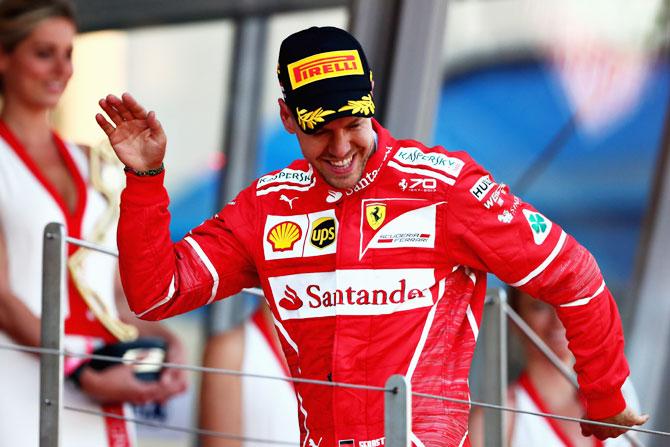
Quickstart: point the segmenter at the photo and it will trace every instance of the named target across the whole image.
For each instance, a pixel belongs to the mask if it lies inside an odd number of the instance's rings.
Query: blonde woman
[[[2,100],[0,115],[0,344],[40,345],[42,247],[42,232],[47,222],[62,222],[69,235],[86,239],[107,205],[103,197],[90,185],[87,156],[82,149],[61,139],[51,128],[48,114],[57,104],[72,74],[72,47],[76,29],[74,12],[70,3],[64,0],[3,0],[0,4],[0,73]],[[76,359],[65,359],[65,375],[71,375],[76,371],[79,386],[67,380],[64,397],[66,405],[130,416],[124,402],[139,404],[154,401],[161,401],[185,388],[184,375],[177,372],[164,373],[160,381],[144,382],[137,379],[129,366],[117,365],[98,372]],[[39,358],[33,354],[0,350],[0,438],[3,446],[37,447],[39,435]],[[73,447],[107,446],[128,447],[135,445],[133,428],[117,419],[64,411],[62,417],[62,445]],[[65,346],[75,351],[91,351],[119,340],[88,307],[74,283],[72,275],[68,273],[65,328]],[[119,321],[114,294],[116,260],[108,256],[92,255],[82,273],[90,286],[95,289],[111,321]],[[168,358],[179,362],[183,356],[181,345],[175,337],[158,325],[138,324],[139,334],[160,336],[168,341]],[[114,246],[114,228],[105,235],[105,245]],[[76,249],[70,246],[67,253],[72,256]]]

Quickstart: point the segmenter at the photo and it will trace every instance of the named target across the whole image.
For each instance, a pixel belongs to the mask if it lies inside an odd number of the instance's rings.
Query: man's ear
[[[282,98],[278,98],[278,103],[280,111],[280,117],[284,127],[287,132],[291,134],[296,134],[297,130],[296,127],[296,123],[294,118],[288,106]]]

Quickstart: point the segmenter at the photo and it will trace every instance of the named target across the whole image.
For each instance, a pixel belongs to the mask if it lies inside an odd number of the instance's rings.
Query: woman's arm
[[[6,333],[18,344],[32,346],[39,346],[41,330],[39,318],[29,310],[27,306],[12,292],[9,282],[9,261],[6,246],[2,232],[0,230],[0,330]]]
[[[199,424],[201,428],[234,435],[243,435],[242,406],[242,382],[240,376],[217,374],[203,374],[200,393]],[[244,346],[244,325],[239,325],[233,329],[214,335],[207,340],[203,361],[204,366],[238,371],[242,369]],[[242,441],[208,436],[201,436],[201,447],[242,447]]]

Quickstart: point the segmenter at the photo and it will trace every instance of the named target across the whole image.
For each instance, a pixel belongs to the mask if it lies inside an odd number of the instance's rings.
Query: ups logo
[[[331,217],[323,217],[316,220],[313,225],[310,237],[311,244],[316,247],[322,249],[332,244],[336,238],[336,232],[335,219]]]

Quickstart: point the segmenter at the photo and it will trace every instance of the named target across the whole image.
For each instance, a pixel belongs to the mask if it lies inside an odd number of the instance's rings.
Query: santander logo
[[[284,295],[284,297],[279,301],[279,305],[285,309],[291,311],[297,310],[303,306],[303,302],[297,294],[295,290],[286,284]]]
[[[337,315],[380,315],[432,306],[435,282],[434,269],[402,269],[370,270],[343,270],[326,272],[297,274],[268,278],[279,314],[283,320],[326,317]]]

